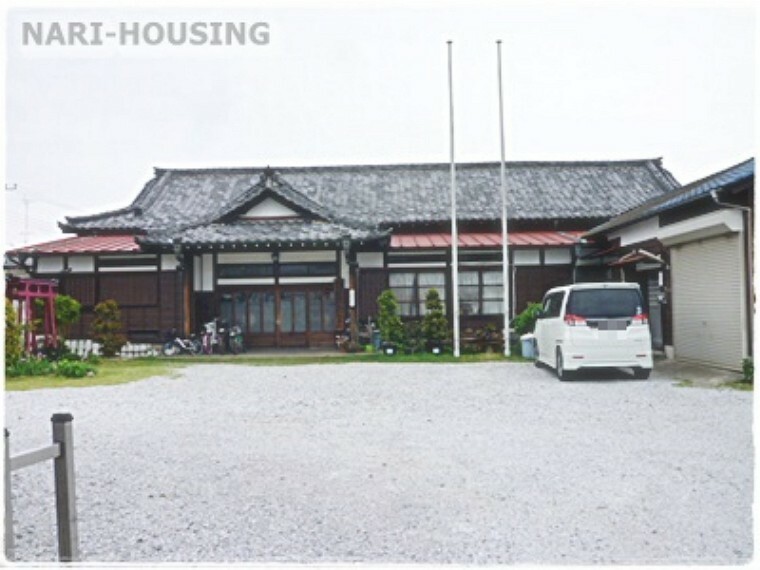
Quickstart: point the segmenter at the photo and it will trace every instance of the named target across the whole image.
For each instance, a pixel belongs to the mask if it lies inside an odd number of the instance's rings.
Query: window
[[[337,274],[337,264],[330,262],[314,262],[312,263],[284,263],[279,266],[279,272],[280,276],[333,276]]]
[[[552,318],[553,317],[559,317],[561,312],[561,308],[564,296],[564,292],[558,292],[547,296],[544,301],[543,311],[544,317]]]
[[[335,316],[336,312],[335,293],[333,290],[326,291],[309,291],[309,307],[310,313],[309,326],[311,332],[319,332],[324,331],[331,332],[335,330]]]
[[[460,315],[482,315],[501,314],[503,310],[503,277],[501,269],[489,269],[487,270],[471,270],[459,272],[459,295]]]
[[[219,278],[255,278],[272,277],[274,274],[274,266],[271,264],[220,264],[218,267],[218,274]]]
[[[445,274],[441,271],[406,271],[404,272],[394,272],[389,274],[389,286],[396,296],[399,303],[401,316],[410,317],[425,316],[425,299],[429,290],[436,289],[445,306]]]
[[[625,288],[621,289],[612,288],[608,289],[586,289],[572,291],[568,301],[567,314],[573,314],[588,318],[614,318],[629,317],[642,314],[642,299],[638,290]]]
[[[336,295],[333,289],[323,290],[285,290],[280,293],[280,331],[284,333],[330,332],[335,331]],[[220,301],[220,317],[229,324],[238,324],[246,333],[257,334],[271,334],[275,332],[276,320],[275,291],[258,290],[249,292],[222,293]]]
[[[241,292],[230,294],[222,294],[220,302],[220,318],[228,324],[238,324],[244,332],[255,333],[273,333],[275,325],[275,298],[272,292],[257,291],[249,293]]]
[[[280,303],[281,317],[281,331],[285,333],[305,333],[307,328],[306,293],[301,291],[293,292],[284,292],[281,293]]]

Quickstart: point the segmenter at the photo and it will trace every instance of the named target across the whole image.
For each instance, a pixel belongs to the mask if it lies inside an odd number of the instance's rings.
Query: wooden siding
[[[69,334],[70,338],[90,338],[94,307],[97,303],[113,298],[121,308],[123,331],[129,340],[136,342],[161,342],[166,331],[176,328],[181,329],[180,312],[181,308],[177,302],[178,285],[176,272],[165,272],[135,273],[118,273],[77,275],[65,274],[60,277],[60,291],[78,300],[83,306],[82,320],[72,327]]]
[[[529,302],[541,302],[543,296],[547,290],[553,287],[572,283],[573,277],[573,268],[569,265],[564,266],[520,266],[515,269],[513,287],[516,287],[515,304],[512,310],[515,315],[523,311]]]
[[[74,298],[80,302],[84,308],[92,308],[96,303],[96,281],[93,275],[73,275],[67,274],[61,281],[61,292]]]
[[[360,269],[358,277],[359,284],[356,296],[357,300],[358,318],[361,322],[371,316],[375,320],[378,314],[377,298],[384,290],[388,288],[388,269]]]
[[[117,300],[121,308],[134,307],[156,306],[158,302],[159,275],[157,271],[149,273],[111,273],[99,275],[99,300],[112,299]]]

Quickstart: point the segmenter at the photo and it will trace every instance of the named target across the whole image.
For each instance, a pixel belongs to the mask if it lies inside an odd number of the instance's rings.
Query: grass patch
[[[740,381],[731,382],[727,382],[717,387],[721,388],[725,388],[737,390],[742,391],[753,391],[753,383],[745,382],[740,380]]]
[[[70,387],[85,387],[121,384],[157,376],[170,376],[183,367],[195,364],[233,364],[251,366],[292,366],[308,364],[339,364],[363,362],[386,363],[467,363],[508,361],[513,362],[529,362],[520,356],[505,357],[499,353],[472,354],[462,355],[458,360],[450,354],[438,355],[423,353],[410,355],[400,354],[389,356],[379,353],[358,353],[354,354],[259,356],[247,354],[241,355],[195,356],[138,358],[125,360],[115,359],[102,359],[97,367],[97,372],[93,377],[75,378],[63,378],[59,376],[29,376],[12,378],[6,377],[5,386],[6,391],[18,391]]]
[[[691,380],[681,380],[673,386],[680,387],[698,387],[708,389],[730,389],[742,391],[753,391],[753,384],[741,381],[742,380],[737,381],[725,382],[718,384],[697,384]]]
[[[168,359],[150,358],[142,358],[126,360],[113,360],[103,359],[96,367],[97,371],[94,376],[79,378],[66,378],[58,376],[28,376],[11,378],[5,377],[5,391],[19,391],[54,388],[73,387],[83,387],[121,384],[156,376],[163,376],[170,375],[175,369],[185,366],[188,362],[181,362]]]

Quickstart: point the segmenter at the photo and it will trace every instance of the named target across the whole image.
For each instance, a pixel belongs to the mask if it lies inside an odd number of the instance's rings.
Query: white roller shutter
[[[671,248],[673,322],[673,339],[676,358],[697,361],[738,370],[747,352],[744,274],[741,234],[732,234],[676,245]]]

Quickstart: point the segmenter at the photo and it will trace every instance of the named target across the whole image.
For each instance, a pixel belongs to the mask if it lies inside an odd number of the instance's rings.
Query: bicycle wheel
[[[242,353],[244,350],[242,339],[239,337],[233,337],[230,341],[230,351],[236,355]]]
[[[164,344],[162,348],[162,352],[164,356],[175,356],[178,352],[176,344],[172,341],[171,341]]]

